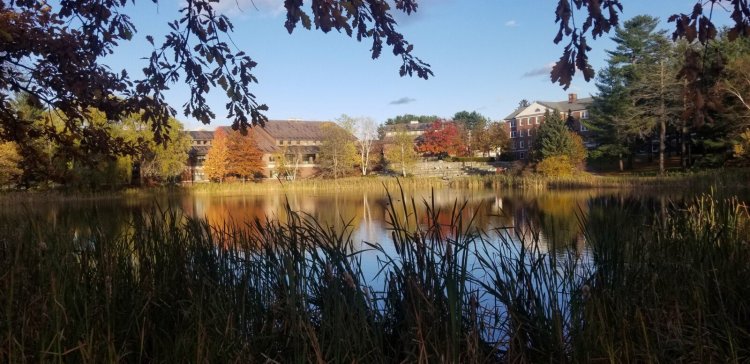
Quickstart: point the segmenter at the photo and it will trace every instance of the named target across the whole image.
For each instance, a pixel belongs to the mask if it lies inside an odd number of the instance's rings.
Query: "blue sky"
[[[520,100],[564,100],[569,91],[585,97],[595,92],[595,84],[576,77],[568,92],[550,82],[548,68],[562,55],[563,44],[556,45],[552,42],[557,30],[554,20],[555,0],[421,0],[418,13],[412,16],[398,15],[400,30],[415,47],[414,54],[431,65],[435,76],[428,80],[398,76],[400,61],[386,49],[378,60],[371,60],[368,42],[359,43],[343,34],[308,31],[300,27],[289,36],[284,25],[283,0],[222,0],[219,7],[230,16],[235,26],[233,42],[259,63],[254,72],[259,81],[252,91],[260,102],[270,106],[267,116],[272,119],[333,120],[342,114],[371,117],[380,123],[393,116],[407,113],[436,115],[448,118],[460,110],[476,111],[496,121],[514,110]],[[139,32],[131,42],[122,45],[107,61],[115,70],[125,68],[133,77],[139,77],[146,62],[142,59],[150,53],[150,46],[145,40],[146,34],[152,34],[156,40],[162,39],[166,29],[166,22],[176,17],[180,0],[163,0],[157,6],[144,0],[130,14]],[[666,19],[671,13],[691,11],[694,2],[682,0],[624,0],[623,20],[643,13],[660,18],[662,28],[672,29]],[[208,96],[218,118],[208,127],[181,115],[177,117],[190,129],[207,128],[228,124],[221,91]],[[604,66],[606,50],[613,48],[608,36],[589,43],[594,47],[589,59],[596,70]],[[168,101],[178,110],[189,97],[185,86],[175,85],[167,94]],[[721,13],[716,17],[720,24],[727,16]]]

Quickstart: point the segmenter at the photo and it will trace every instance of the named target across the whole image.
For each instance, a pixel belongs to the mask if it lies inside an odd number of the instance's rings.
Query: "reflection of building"
[[[516,110],[503,120],[510,125],[511,152],[517,160],[526,158],[531,147],[536,131],[540,124],[544,122],[544,118],[545,112],[560,112],[562,119],[568,123],[568,127],[572,130],[578,133],[586,140],[588,131],[580,120],[589,118],[589,114],[588,109],[593,101],[593,98],[588,98],[578,99],[575,93],[568,94],[568,100],[555,102],[541,101],[533,102],[530,106]]]
[[[319,171],[316,163],[320,149],[326,134],[325,127],[338,127],[335,123],[323,121],[272,120],[266,122],[265,127],[256,127],[252,129],[257,146],[263,153],[263,160],[266,166],[263,173],[267,177],[276,177],[274,170],[277,164],[276,157],[284,152],[287,167],[295,170],[298,177],[306,177],[314,175]],[[197,182],[206,181],[206,177],[203,173],[203,165],[214,135],[214,131],[190,131],[189,135],[193,138],[189,164],[192,180]],[[228,127],[221,127],[229,133],[233,131]]]

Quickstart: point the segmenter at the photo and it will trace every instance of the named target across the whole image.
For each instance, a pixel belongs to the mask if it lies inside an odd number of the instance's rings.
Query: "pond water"
[[[588,224],[606,225],[612,214],[627,210],[633,224],[650,224],[669,208],[701,193],[676,189],[668,191],[620,190],[590,190],[527,192],[515,190],[469,190],[444,188],[436,190],[422,190],[399,192],[388,196],[385,190],[352,191],[243,193],[234,195],[182,194],[167,194],[149,198],[131,197],[67,201],[1,202],[0,221],[19,216],[34,220],[35,225],[52,229],[75,229],[75,236],[84,237],[96,229],[97,233],[113,236],[130,232],[133,219],[140,215],[152,213],[155,209],[175,211],[191,218],[205,218],[211,225],[219,227],[225,223],[241,226],[268,219],[284,223],[288,218],[287,208],[315,219],[323,226],[351,233],[354,250],[359,251],[360,268],[369,285],[382,287],[381,269],[384,255],[364,242],[380,244],[385,253],[394,258],[396,254],[391,238],[390,216],[394,212],[399,219],[404,219],[404,201],[409,212],[416,210],[418,223],[425,226],[428,222],[426,210],[428,205],[433,207],[445,236],[449,236],[449,225],[459,217],[463,219],[464,228],[469,225],[471,230],[486,232],[486,241],[493,245],[489,250],[504,256],[516,256],[520,247],[534,247],[568,261],[575,260],[585,266],[590,259],[590,250],[586,242],[584,231]],[[747,191],[715,191],[710,193],[719,198],[739,195],[741,200],[750,201]],[[512,245],[501,244],[501,238]],[[472,267],[475,262],[473,256],[469,262]]]
[[[178,211],[189,217],[204,218],[212,225],[227,223],[244,225],[253,223],[257,219],[287,221],[286,207],[314,218],[323,225],[351,232],[357,250],[367,248],[362,242],[379,243],[387,247],[390,243],[390,225],[388,217],[392,202],[398,215],[403,211],[402,205],[405,201],[410,212],[415,205],[421,223],[426,223],[425,204],[433,205],[438,212],[438,221],[447,228],[455,213],[460,213],[466,224],[470,219],[473,228],[487,232],[497,229],[505,229],[513,236],[528,236],[538,232],[540,241],[558,247],[573,247],[581,251],[586,249],[582,231],[591,212],[606,216],[609,210],[625,206],[647,216],[703,192],[674,190],[666,191],[617,190],[590,190],[527,192],[515,190],[469,190],[444,188],[437,190],[418,190],[393,193],[390,201],[385,190],[355,191],[351,190],[316,192],[264,192],[229,195],[173,194],[147,198],[121,198],[66,201],[3,202],[0,206],[0,219],[12,216],[26,216],[48,226],[64,225],[74,227],[84,233],[94,227],[105,233],[117,234],[125,231],[133,217],[155,208]],[[748,196],[747,191],[712,191],[715,197]]]

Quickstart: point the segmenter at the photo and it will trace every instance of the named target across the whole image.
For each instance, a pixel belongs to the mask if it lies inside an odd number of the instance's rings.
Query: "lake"
[[[389,196],[381,189],[331,189],[324,191],[207,194],[201,188],[161,194],[150,191],[96,199],[72,196],[4,198],[0,203],[0,322],[8,322],[1,342],[27,343],[23,348],[10,347],[14,355],[34,355],[36,348],[47,348],[39,358],[89,358],[159,358],[190,362],[205,347],[207,361],[226,362],[228,355],[251,362],[274,356],[276,362],[302,362],[317,348],[333,362],[349,362],[356,356],[364,363],[431,350],[433,358],[461,355],[455,362],[506,362],[522,356],[530,361],[591,362],[627,347],[616,361],[667,361],[682,352],[695,362],[742,362],[749,357],[750,337],[746,331],[750,252],[747,192],[714,188],[712,198],[694,199],[702,192],[680,187],[658,191],[646,188],[532,192],[506,189],[417,189]],[[740,201],[722,202],[723,198],[740,194]]]
[[[404,218],[404,201],[408,212],[417,209],[417,220],[420,225],[427,225],[426,205],[433,206],[441,226],[447,230],[452,220],[460,215],[465,227],[471,221],[471,229],[489,233],[490,239],[500,233],[519,243],[537,238],[544,248],[563,252],[572,248],[580,254],[586,254],[586,246],[583,230],[591,214],[598,216],[597,221],[605,221],[609,211],[627,207],[643,219],[632,223],[650,224],[653,215],[700,192],[675,189],[667,191],[622,189],[598,189],[563,191],[525,191],[502,189],[486,189],[476,190],[444,188],[432,190],[406,190],[403,195],[398,191],[393,191],[390,200],[385,189],[351,190],[250,192],[230,195],[218,195],[196,193],[166,194],[146,198],[134,197],[59,201],[5,202],[0,217],[25,216],[51,228],[63,226],[75,229],[76,235],[85,236],[95,229],[105,234],[114,236],[127,232],[135,216],[156,210],[171,210],[192,218],[205,218],[213,226],[220,226],[225,223],[242,226],[267,219],[285,222],[288,218],[287,207],[339,232],[351,233],[354,250],[365,250],[371,247],[363,242],[380,243],[386,252],[393,252],[389,215],[395,213],[400,219]],[[376,272],[373,254],[363,253],[365,271]],[[737,194],[730,191],[713,191],[717,198]]]

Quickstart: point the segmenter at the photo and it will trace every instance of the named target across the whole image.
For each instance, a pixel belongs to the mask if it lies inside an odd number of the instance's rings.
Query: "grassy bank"
[[[269,179],[261,182],[233,183],[201,183],[183,186],[184,190],[190,193],[201,194],[214,194],[218,195],[229,194],[299,191],[306,192],[331,192],[343,190],[373,190],[382,191],[384,187],[391,190],[395,190],[401,187],[408,190],[419,189],[442,188],[446,186],[446,181],[436,178],[404,178],[371,176],[373,177],[351,177],[336,179],[303,179],[291,181],[285,181]]]
[[[750,187],[750,169],[718,169],[683,173],[671,173],[663,176],[651,175],[610,175],[604,176],[585,173],[570,177],[546,177],[538,175],[517,176],[509,175],[473,176],[455,179],[449,182],[449,186],[453,188],[467,188],[471,189],[492,188],[508,188],[534,190],[574,189],[615,188],[685,188],[698,191],[706,191],[712,187],[736,189]]]
[[[389,211],[395,253],[377,244],[371,246],[381,257],[382,270],[375,281],[364,278],[362,256],[354,252],[350,235],[332,230],[303,215],[294,214],[287,224],[258,220],[254,225],[211,227],[204,221],[184,218],[175,213],[154,211],[136,217],[129,228],[116,232],[103,231],[94,225],[86,232],[68,228],[64,220],[51,227],[23,217],[0,222],[0,362],[446,362],[653,362],[745,362],[750,360],[750,306],[750,243],[750,218],[746,207],[735,201],[717,201],[705,196],[683,206],[664,206],[649,213],[607,199],[593,200],[585,218],[587,251],[532,233],[520,237],[510,230],[478,231],[455,210],[451,222],[440,224],[429,200],[424,209],[400,195]]]
[[[572,177],[553,178],[536,175],[528,175],[520,176],[509,174],[458,177],[447,181],[439,178],[404,178],[377,176],[367,177],[349,177],[336,180],[324,179],[308,179],[292,181],[264,180],[259,182],[209,183],[200,183],[175,186],[133,188],[105,191],[75,191],[60,189],[16,191],[8,190],[0,192],[0,204],[31,200],[58,201],[79,201],[113,199],[151,199],[172,195],[194,194],[199,195],[229,195],[300,192],[322,193],[359,190],[382,191],[383,187],[392,190],[402,188],[409,190],[439,188],[470,189],[509,189],[542,191],[549,190],[619,188],[623,189],[642,188],[662,189],[677,188],[685,188],[697,191],[706,191],[712,188],[722,188],[737,189],[750,187],[750,169],[719,169],[685,173],[672,173],[664,176],[642,175],[601,176],[585,173]]]

